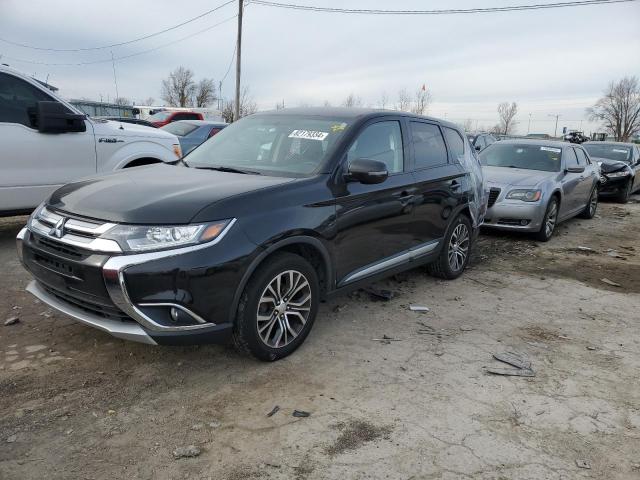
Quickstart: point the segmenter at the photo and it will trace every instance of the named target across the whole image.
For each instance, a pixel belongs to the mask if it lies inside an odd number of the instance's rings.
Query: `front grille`
[[[59,242],[51,237],[46,237],[35,233],[33,236],[38,247],[47,252],[55,254],[59,254],[76,259],[81,259],[87,256],[90,252],[86,252],[79,248],[74,246]]]
[[[62,274],[66,276],[74,276],[74,268],[69,264],[63,261],[47,257],[34,252],[34,259],[36,262],[44,267]]]
[[[501,189],[497,188],[491,188],[489,194],[488,202],[488,206],[489,208],[493,206],[498,198],[501,191]]]
[[[46,291],[60,300],[70,304],[85,311],[108,319],[124,321],[134,321],[114,305],[110,305],[100,304],[76,297],[52,288],[46,285],[41,284]]]

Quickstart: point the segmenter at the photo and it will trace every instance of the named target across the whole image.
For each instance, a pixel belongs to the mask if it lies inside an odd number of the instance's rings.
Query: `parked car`
[[[178,344],[232,341],[242,350],[262,360],[274,360],[290,354],[304,341],[314,322],[320,300],[410,268],[427,264],[430,273],[449,280],[462,274],[483,213],[484,193],[481,167],[457,126],[434,119],[397,112],[354,109],[294,109],[255,114],[233,123],[174,166],[162,165],[138,168],[73,183],[57,190],[31,217],[28,224],[18,235],[18,251],[23,263],[36,279],[27,288],[43,302],[83,322],[122,338],[153,344]]]
[[[205,121],[201,120],[182,120],[160,127],[164,130],[177,136],[180,142],[183,155],[185,155],[208,139],[214,136],[227,126],[227,123]]]
[[[467,137],[472,146],[479,152],[483,150],[487,147],[499,140],[491,134],[487,133],[480,133],[478,134],[467,134]]]
[[[71,105],[38,82],[7,67],[0,65],[0,143],[2,147],[0,158],[0,215],[10,215],[30,212],[45,198],[60,186],[84,176],[152,163],[176,161],[181,155],[178,139],[170,133],[139,126],[89,118]]]
[[[558,223],[577,215],[590,219],[596,214],[600,178],[598,165],[590,160],[589,156],[581,146],[562,142],[539,140],[506,140],[495,144],[483,151],[480,156],[484,174],[489,190],[488,208],[483,226],[498,229],[532,232],[538,240],[549,241]]]
[[[176,121],[185,120],[204,120],[204,116],[201,112],[187,111],[170,111],[160,111],[150,116],[147,120],[155,126],[160,127]]]
[[[127,123],[145,126],[154,128],[158,128],[154,124],[146,120],[132,117],[96,117],[97,119],[101,119],[110,120],[122,123]]]
[[[587,142],[582,145],[588,151],[592,159],[600,164],[602,176],[602,184],[600,191],[600,196],[613,196],[622,203],[626,203],[632,193],[640,190],[640,147],[632,143],[608,142]]]

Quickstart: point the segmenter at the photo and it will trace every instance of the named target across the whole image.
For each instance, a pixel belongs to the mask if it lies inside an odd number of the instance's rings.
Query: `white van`
[[[177,137],[165,131],[144,126],[89,118],[67,102],[33,79],[8,67],[0,65],[0,216],[30,212],[58,187],[82,177],[118,169],[155,163],[176,161],[182,155]]]

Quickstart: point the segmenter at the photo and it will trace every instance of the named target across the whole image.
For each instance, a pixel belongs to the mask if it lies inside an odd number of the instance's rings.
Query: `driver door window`
[[[34,117],[38,101],[51,101],[47,95],[23,80],[4,73],[0,73],[0,122],[5,123],[10,123],[21,124],[30,128],[35,128]]]
[[[399,121],[384,121],[370,125],[363,130],[352,145],[347,154],[349,165],[353,160],[361,158],[380,161],[385,164],[390,175],[396,173],[402,172],[404,168],[404,156],[402,138]]]

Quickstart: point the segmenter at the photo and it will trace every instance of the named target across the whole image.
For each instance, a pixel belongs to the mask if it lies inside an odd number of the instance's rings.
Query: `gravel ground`
[[[266,365],[241,356],[226,346],[154,347],[117,340],[53,312],[23,291],[29,277],[16,260],[12,241],[26,218],[0,219],[0,262],[4,267],[0,287],[0,479],[366,479],[640,479],[640,196],[628,205],[603,203],[595,220],[573,220],[563,224],[549,244],[537,243],[524,236],[488,233],[481,236],[471,267],[462,278],[450,283],[432,279],[421,268],[376,284],[397,294],[391,301],[376,301],[362,291],[323,304],[310,338],[295,354],[279,362]],[[509,367],[492,358],[493,353],[514,352],[531,362],[534,377],[489,375],[485,369]],[[410,312],[409,304],[427,305],[428,313]],[[293,417],[294,409],[310,413],[308,417]],[[11,317],[19,317],[19,323],[2,326]],[[603,277],[621,286],[606,284]]]

